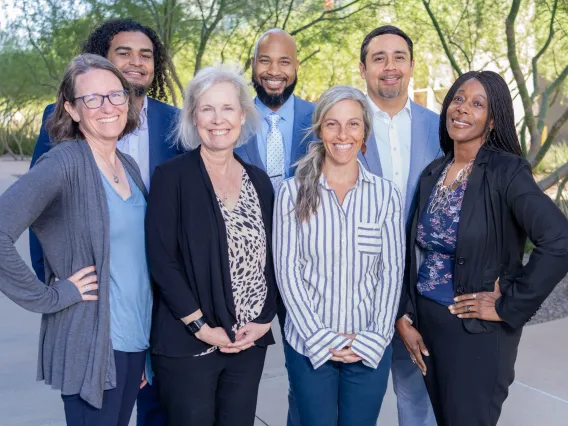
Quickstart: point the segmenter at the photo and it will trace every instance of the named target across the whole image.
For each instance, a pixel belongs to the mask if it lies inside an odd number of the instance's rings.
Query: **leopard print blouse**
[[[240,196],[233,210],[229,210],[217,196],[217,200],[225,222],[227,235],[232,289],[236,312],[237,321],[232,328],[235,333],[243,326],[259,316],[264,306],[267,294],[267,286],[264,273],[267,253],[266,236],[259,199],[256,191],[245,170],[243,170]],[[204,355],[215,351],[218,347],[213,347],[199,355]]]

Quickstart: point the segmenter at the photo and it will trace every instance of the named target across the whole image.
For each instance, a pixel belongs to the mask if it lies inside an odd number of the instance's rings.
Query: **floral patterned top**
[[[428,206],[421,217],[417,230],[417,243],[426,258],[419,269],[417,288],[421,295],[446,306],[453,304],[454,294],[453,278],[454,266],[454,259],[456,248],[457,234],[463,198],[468,183],[467,178],[449,193],[448,203],[431,214],[428,208],[432,202],[436,189],[435,187],[428,202]],[[446,175],[446,171],[439,177],[443,181]]]

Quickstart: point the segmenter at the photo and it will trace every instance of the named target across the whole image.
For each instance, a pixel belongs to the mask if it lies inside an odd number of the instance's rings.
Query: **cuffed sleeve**
[[[273,222],[274,226],[273,239],[274,261],[277,284],[289,316],[296,330],[304,342],[308,357],[315,370],[331,358],[330,348],[341,349],[348,344],[350,340],[326,326],[318,316],[308,295],[301,274],[301,262],[298,245],[298,225],[295,212],[295,205],[286,183],[281,186],[276,199]]]
[[[392,190],[387,213],[381,231],[383,244],[379,275],[380,279],[376,286],[373,303],[374,309],[373,320],[366,329],[358,333],[351,347],[354,353],[361,357],[365,365],[372,368],[377,368],[386,348],[392,339],[399,304],[403,278],[405,245],[404,226],[401,197],[397,189],[391,184]]]

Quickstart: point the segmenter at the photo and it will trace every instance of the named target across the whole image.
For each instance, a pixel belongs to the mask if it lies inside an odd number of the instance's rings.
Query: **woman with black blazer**
[[[423,172],[416,197],[416,210],[410,231],[404,284],[397,328],[413,360],[423,372],[438,424],[442,426],[496,426],[510,384],[514,381],[514,366],[522,329],[556,285],[568,273],[568,220],[534,181],[529,164],[522,157],[515,129],[512,100],[506,83],[498,74],[488,71],[466,73],[455,82],[445,98],[440,119],[441,144],[446,156],[431,163]],[[528,263],[523,266],[523,254],[527,236],[535,246]]]
[[[243,163],[233,152],[234,147],[247,140],[255,128],[256,112],[247,83],[234,71],[223,68],[207,68],[200,71],[186,88],[184,106],[180,119],[179,132],[181,145],[192,150],[159,166],[153,175],[146,219],[148,255],[151,273],[157,287],[151,337],[152,361],[157,378],[160,398],[167,414],[169,426],[252,426],[254,422],[258,389],[267,347],[275,342],[269,328],[276,311],[276,290],[271,250],[273,191],[270,179],[261,169]]]

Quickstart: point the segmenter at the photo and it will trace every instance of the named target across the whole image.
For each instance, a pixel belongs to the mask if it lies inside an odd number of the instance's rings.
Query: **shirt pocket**
[[[379,255],[382,250],[382,240],[380,226],[374,222],[371,223],[367,222],[359,222],[357,225],[357,232],[356,239],[358,252],[362,254],[373,255]]]

